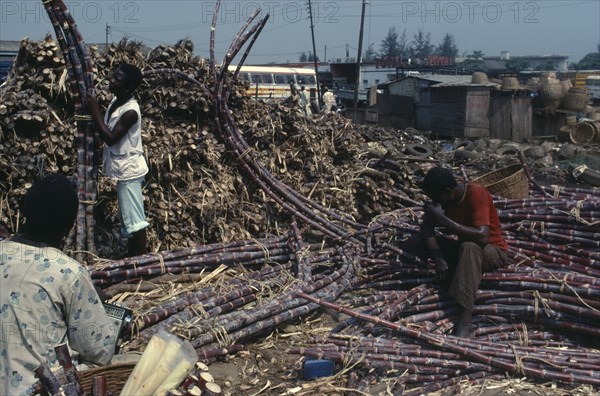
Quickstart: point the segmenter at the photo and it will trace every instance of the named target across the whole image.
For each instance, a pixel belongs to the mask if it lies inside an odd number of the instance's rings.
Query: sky
[[[317,54],[322,61],[357,55],[362,4],[366,2],[365,12],[363,50],[373,43],[376,51],[392,26],[399,34],[405,29],[410,40],[420,28],[424,33],[431,33],[431,44],[438,45],[447,33],[453,36],[461,55],[481,51],[486,56],[499,56],[501,51],[508,51],[511,56],[528,55],[568,55],[571,63],[577,62],[588,53],[597,51],[600,40],[600,0],[542,0],[532,1],[510,0],[421,1],[387,0],[312,0],[313,20]],[[135,1],[98,0],[94,1],[65,1],[87,43],[105,42],[107,24],[109,28],[108,41],[118,41],[125,36],[142,42],[152,48],[161,44],[172,44],[180,39],[189,38],[194,42],[196,55],[208,56],[211,19],[214,12],[214,1],[189,0],[143,0]],[[216,53],[221,59],[235,35],[256,8],[270,15],[270,19],[255,45],[246,63],[293,62],[299,60],[300,54],[312,52],[312,41],[307,0],[243,0],[237,1],[223,0],[216,30]],[[40,0],[0,0],[0,40],[39,39],[53,30]]]

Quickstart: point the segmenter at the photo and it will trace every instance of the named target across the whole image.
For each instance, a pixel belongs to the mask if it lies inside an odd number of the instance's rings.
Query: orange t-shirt
[[[483,186],[473,183],[466,184],[466,193],[464,198],[456,204],[443,207],[444,211],[449,218],[462,225],[472,227],[489,226],[489,238],[488,243],[495,245],[506,251],[508,249],[508,245],[503,237],[498,215],[491,196]]]

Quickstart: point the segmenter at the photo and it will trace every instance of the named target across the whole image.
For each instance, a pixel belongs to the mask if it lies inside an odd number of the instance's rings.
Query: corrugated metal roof
[[[496,87],[497,85],[498,84],[492,83],[482,84],[478,84],[467,82],[466,83],[462,82],[449,82],[445,83],[440,83],[432,85],[433,88],[448,87]]]
[[[19,51],[20,47],[20,40],[0,40],[0,52],[16,53]]]

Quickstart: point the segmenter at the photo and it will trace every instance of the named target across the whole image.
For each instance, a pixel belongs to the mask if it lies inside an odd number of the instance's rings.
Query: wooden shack
[[[383,94],[378,94],[376,107],[378,115],[378,124],[382,126],[400,128],[414,127],[415,123],[414,99],[411,97]]]
[[[569,116],[573,117],[578,116],[576,112],[559,109],[548,109],[534,108],[532,116],[532,135],[536,137],[560,137],[565,134],[560,129],[567,124],[567,119]]]
[[[490,123],[488,115],[489,111],[491,84],[463,84],[445,83],[431,86],[431,130],[434,135],[444,137],[486,138],[490,136]]]
[[[507,91],[492,89],[490,97],[489,119],[490,125],[490,137],[492,138],[516,141],[522,141],[532,137],[532,99],[529,95],[529,91],[525,90],[505,90]]]
[[[437,81],[413,76],[410,76],[378,85],[379,94],[377,96],[377,108],[379,115],[379,124],[385,126],[402,128],[411,127],[415,127],[418,119],[416,115],[417,106],[422,102],[422,96],[428,86],[438,83]]]

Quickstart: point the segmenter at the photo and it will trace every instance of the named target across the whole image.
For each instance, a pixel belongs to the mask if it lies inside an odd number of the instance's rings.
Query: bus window
[[[290,82],[288,81],[290,76],[289,75],[279,74],[275,74],[274,76],[276,85],[277,84],[287,84]]]
[[[242,79],[246,81],[250,81],[250,77],[249,73],[241,73],[238,75],[240,75]]]
[[[298,84],[303,85],[312,85],[316,84],[316,79],[314,76],[308,75],[303,75],[296,75],[296,78],[298,82]]]
[[[262,79],[260,74],[251,74],[251,82],[254,83],[262,83]]]
[[[261,74],[262,79],[262,83],[269,84],[273,84],[273,76],[270,74]]]

